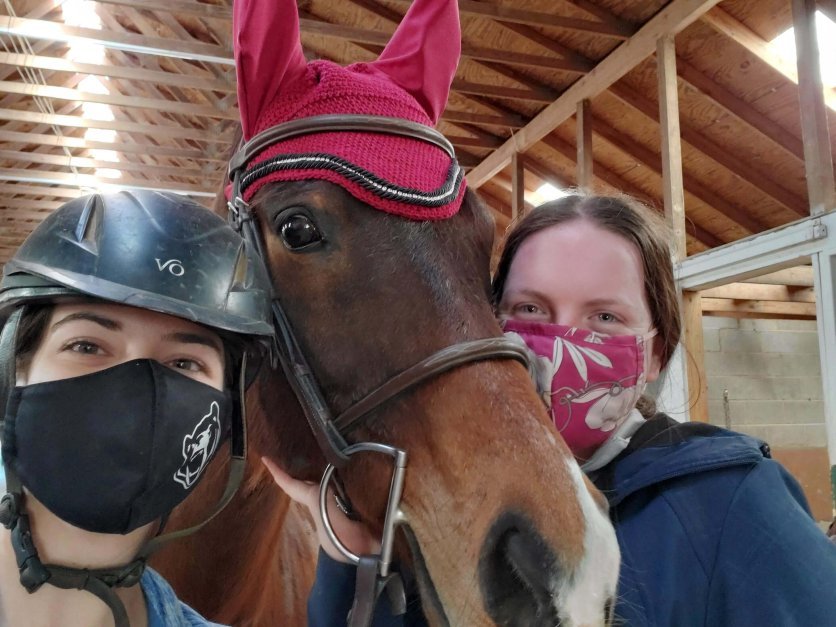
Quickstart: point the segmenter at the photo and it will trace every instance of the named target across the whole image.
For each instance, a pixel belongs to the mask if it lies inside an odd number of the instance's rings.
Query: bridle
[[[369,442],[349,445],[346,438],[369,414],[400,395],[435,377],[464,365],[485,360],[514,359],[529,367],[529,356],[523,347],[503,337],[494,337],[461,342],[442,349],[392,377],[337,416],[333,415],[299,344],[279,299],[274,297],[272,306],[276,336],[276,358],[301,406],[310,427],[328,463],[320,484],[320,515],[327,534],[341,553],[358,567],[356,595],[349,623],[350,627],[369,626],[377,599],[384,589],[388,589],[396,614],[405,612],[403,585],[397,573],[390,572],[395,527],[405,521],[400,505],[407,460],[406,451],[385,444]],[[261,132],[242,146],[229,162],[229,178],[232,183],[232,195],[228,206],[230,223],[255,250],[269,268],[261,232],[252,207],[243,199],[242,186],[250,161],[266,148],[282,140],[311,133],[349,131],[403,136],[429,143],[445,151],[455,163],[454,149],[448,140],[433,128],[401,119],[362,115],[322,115],[283,123]],[[346,466],[352,456],[361,453],[377,453],[393,457],[393,470],[379,556],[357,556],[339,541],[331,525],[327,508],[327,496],[335,471]]]

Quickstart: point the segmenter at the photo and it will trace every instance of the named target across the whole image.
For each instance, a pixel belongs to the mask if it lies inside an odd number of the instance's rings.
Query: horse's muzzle
[[[525,515],[515,512],[506,512],[495,521],[490,530],[482,549],[479,568],[480,582],[486,611],[498,626],[511,627],[560,626],[560,620],[557,615],[554,597],[555,583],[560,580],[561,569],[553,551]]]

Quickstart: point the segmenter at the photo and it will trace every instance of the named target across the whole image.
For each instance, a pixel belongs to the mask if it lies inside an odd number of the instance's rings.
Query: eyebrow
[[[208,335],[190,332],[173,332],[162,336],[164,340],[182,343],[203,345],[211,348],[217,352],[220,356],[224,355],[223,347],[216,339]]]
[[[54,330],[62,325],[75,320],[84,320],[92,322],[101,326],[109,330],[121,330],[122,326],[118,321],[99,315],[89,312],[82,311],[70,314],[53,324],[51,328]]]
[[[632,304],[621,299],[605,298],[598,298],[587,302],[586,305],[594,307],[605,306],[629,306]]]

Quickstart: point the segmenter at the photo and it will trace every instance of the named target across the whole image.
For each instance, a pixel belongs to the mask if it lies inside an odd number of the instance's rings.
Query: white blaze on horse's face
[[[596,626],[605,624],[608,617],[602,615],[602,608],[606,609],[614,600],[617,586],[620,554],[614,529],[606,515],[594,500],[588,490],[577,462],[572,459],[566,462],[574,483],[585,521],[584,556],[574,576],[567,581],[558,582],[555,591],[556,608],[562,625],[566,627]]]

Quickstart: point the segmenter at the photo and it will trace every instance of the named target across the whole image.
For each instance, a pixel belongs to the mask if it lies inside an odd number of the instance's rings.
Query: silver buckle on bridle
[[[337,536],[332,526],[328,512],[328,492],[336,467],[331,464],[327,464],[320,483],[319,498],[319,516],[329,540],[345,558],[358,567],[356,594],[348,625],[366,625],[370,623],[377,600],[384,589],[388,589],[395,615],[403,614],[406,610],[403,583],[399,574],[391,572],[394,537],[397,526],[407,521],[400,507],[407,462],[407,454],[404,450],[380,443],[366,442],[348,446],[343,453],[348,457],[360,453],[380,453],[393,457],[393,468],[381,539],[381,549],[379,555],[360,556],[348,549]]]

